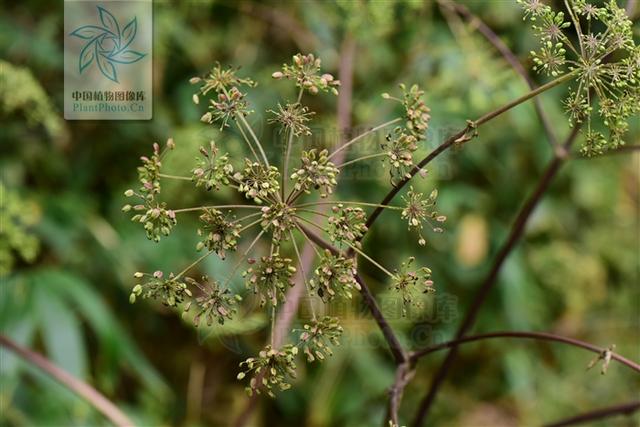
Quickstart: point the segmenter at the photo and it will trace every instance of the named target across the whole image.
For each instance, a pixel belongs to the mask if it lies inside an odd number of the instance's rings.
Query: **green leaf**
[[[170,391],[164,381],[139,350],[102,300],[100,296],[88,283],[78,276],[55,270],[41,270],[38,274],[40,280],[46,283],[52,289],[64,296],[70,306],[77,307],[78,310],[87,321],[90,327],[98,337],[105,353],[111,355],[114,360],[127,367],[157,396],[167,395]]]
[[[42,337],[45,345],[47,356],[60,367],[78,378],[87,378],[87,356],[80,323],[73,311],[60,299],[60,295],[47,289],[45,282],[31,285],[38,286],[37,305],[41,318]]]

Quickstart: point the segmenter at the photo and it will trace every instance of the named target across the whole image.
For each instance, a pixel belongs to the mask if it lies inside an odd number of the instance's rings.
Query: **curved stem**
[[[617,415],[625,415],[629,416],[640,409],[640,401],[634,401],[636,402],[631,402],[599,409],[559,421],[544,425],[546,427],[564,427],[602,419]]]
[[[356,273],[356,279],[360,285],[360,292],[375,321],[382,332],[397,365],[399,365],[407,361],[408,357],[388,322],[382,313],[372,293],[360,275]],[[318,246],[328,250],[335,255],[342,255],[342,252],[311,230],[302,224],[296,223],[297,226],[304,235]]]
[[[467,134],[472,128],[468,124],[467,126],[445,140],[440,145],[424,158],[409,172],[409,176],[406,176],[397,183],[382,200],[381,205],[387,205],[413,177],[435,158],[455,144],[462,141]],[[564,75],[508,103],[501,107],[482,116],[475,121],[471,123],[475,128],[510,110],[512,108],[570,79],[576,74],[578,70],[572,72]],[[369,217],[366,224],[369,229],[382,212],[383,208],[376,208]]]
[[[315,252],[317,257],[320,258],[321,254],[315,246],[319,246],[325,249],[316,242],[313,241],[306,233],[300,225],[301,224],[295,223],[296,228],[299,230],[302,235],[313,249]]]
[[[349,205],[354,205],[374,207],[379,207],[384,209],[403,210],[404,208],[399,206],[385,205],[378,204],[372,203],[361,202],[343,201],[317,201],[315,202],[307,203],[294,206],[297,208],[302,207],[321,205],[336,205],[340,204]]]
[[[30,364],[34,365],[54,379],[88,402],[91,406],[101,413],[115,425],[119,427],[134,426],[134,423],[117,407],[96,389],[57,366],[40,354],[32,351],[19,345],[4,335],[0,335],[0,345],[6,348],[17,355]]]
[[[192,178],[190,177],[173,175],[167,174],[163,174],[161,173],[157,175],[162,178],[172,179],[179,180],[192,181]]]
[[[399,365],[407,361],[408,357],[402,346],[398,340],[390,325],[382,313],[372,293],[360,275],[357,273],[355,277],[361,288],[360,291],[366,304],[369,308],[373,317],[383,334],[397,365]]]
[[[246,143],[250,149],[250,150],[255,158],[259,163],[260,159],[255,150],[252,143],[250,141],[241,125],[239,121],[236,120],[236,125]]]
[[[180,213],[196,211],[207,209],[227,209],[225,208],[234,209],[262,209],[262,206],[252,205],[219,205],[217,206],[202,206],[189,208],[185,208],[173,210],[174,213]]]
[[[377,154],[372,154],[363,156],[343,163],[337,166],[335,166],[339,169],[357,162],[374,158],[385,156],[387,156],[387,153],[375,153]]]
[[[254,216],[262,215],[262,212],[256,212],[237,219],[235,219],[230,223],[233,224],[238,223],[243,221],[249,218],[256,217]]]
[[[250,244],[248,248],[246,249],[233,267],[223,286],[226,287],[232,279],[235,274],[241,265],[247,255],[259,240],[265,232],[263,229],[258,234]]]
[[[282,178],[281,191],[281,197],[284,201],[286,192],[286,184],[289,179],[288,173],[289,167],[290,156],[292,147],[293,138],[294,134],[292,129],[289,129],[289,134],[286,147],[286,151],[284,161]],[[299,91],[296,103],[300,104],[304,90],[304,87],[301,87]]]
[[[599,347],[589,343],[575,339],[549,333],[543,332],[513,331],[502,331],[463,337],[432,346],[424,349],[410,353],[410,360],[415,361],[431,353],[446,349],[455,347],[461,344],[490,339],[503,338],[530,339],[545,341],[551,341],[558,342],[585,349],[598,354],[603,354],[607,349]],[[611,352],[611,359],[619,362],[640,373],[640,364],[632,361],[616,353]]]
[[[296,212],[304,212],[309,213],[326,218],[330,218],[330,216],[324,213],[316,211],[309,209],[305,209],[297,208],[296,206]]]
[[[261,144],[258,139],[253,130],[242,114],[237,114],[237,116],[245,127],[253,139],[259,150],[268,168],[270,166],[269,162]]]
[[[176,280],[198,264],[207,257],[213,253],[215,252],[213,251],[208,251],[208,252],[204,254],[197,259],[189,265],[174,277],[174,280]]]
[[[259,219],[243,227],[238,231],[239,233],[245,231],[250,228],[256,225],[261,222],[262,222],[262,218]]]
[[[457,339],[464,337],[474,324],[478,314],[487,297],[497,281],[499,273],[508,256],[520,240],[524,233],[526,225],[531,215],[547,190],[567,157],[568,151],[578,134],[580,126],[575,126],[561,147],[554,152],[554,157],[549,163],[544,173],[540,179],[534,191],[525,202],[523,206],[518,213],[510,231],[508,238],[500,249],[488,274],[474,295],[471,305],[456,333]],[[422,425],[427,414],[434,401],[440,387],[444,381],[457,355],[457,347],[453,346],[435,374],[427,394],[420,404],[413,425],[418,426]]]
[[[373,259],[361,250],[354,246],[346,242],[349,247],[379,269],[393,280],[393,279],[397,278],[395,276],[380,264]]]
[[[517,57],[493,30],[479,18],[470,12],[468,8],[463,5],[450,1],[438,0],[438,3],[443,7],[452,9],[457,13],[464,17],[469,23],[473,27],[484,36],[487,41],[492,44],[495,48],[511,66],[525,81],[531,90],[535,90],[537,86]],[[542,124],[550,144],[553,147],[557,146],[558,140],[552,128],[549,118],[546,114],[539,99],[535,97],[533,100],[536,112]],[[567,41],[571,47],[570,41]]]
[[[289,230],[290,235],[295,252],[298,259],[298,263],[300,267],[303,280],[306,290],[309,301],[309,306],[311,310],[313,320],[316,320],[315,308],[313,307],[313,303],[310,289],[309,285],[307,281],[307,277],[300,253],[292,231]]]
[[[396,123],[402,120],[402,118],[396,118],[394,119],[379,125],[357,136],[351,140],[345,143],[329,155],[328,159],[332,158],[338,153],[367,136],[379,130]]]

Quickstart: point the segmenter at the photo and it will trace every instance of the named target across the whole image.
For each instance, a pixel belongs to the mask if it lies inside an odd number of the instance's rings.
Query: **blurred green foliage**
[[[68,371],[94,384],[142,425],[228,425],[247,405],[242,383],[236,381],[237,364],[265,344],[265,318],[256,312],[220,326],[196,330],[169,310],[155,304],[128,305],[135,270],[176,269],[193,259],[196,225],[185,220],[171,237],[157,246],[120,212],[123,191],[133,183],[139,155],[149,153],[151,143],[172,136],[179,147],[167,166],[169,171],[191,168],[197,147],[214,137],[230,151],[243,149],[234,137],[219,138],[216,128],[198,122],[200,113],[191,101],[190,76],[202,75],[216,62],[240,66],[263,87],[248,95],[257,112],[274,107],[279,98],[269,75],[298,51],[314,51],[336,75],[342,39],[349,33],[358,41],[354,73],[353,123],[359,129],[381,123],[391,114],[379,95],[404,82],[421,84],[432,112],[431,133],[423,154],[464,123],[528,91],[526,85],[484,39],[460,19],[441,11],[436,3],[411,1],[361,2],[161,2],[154,4],[154,120],[137,122],[84,121],[66,122],[61,119],[63,2],[24,1],[4,4],[0,16],[0,166],[2,173],[0,256],[6,275],[0,285],[0,328],[18,342],[41,352]],[[605,347],[615,343],[618,352],[634,360],[640,359],[639,154],[569,161],[530,220],[525,239],[507,261],[496,288],[482,312],[477,330],[546,330],[576,337]],[[387,283],[376,270],[365,270],[375,293],[404,343],[413,349],[450,338],[505,236],[516,213],[552,155],[531,103],[518,107],[481,129],[479,139],[444,155],[431,165],[427,178],[414,180],[415,190],[439,189],[439,211],[448,217],[445,233],[430,238],[425,249],[407,237],[406,222],[386,212],[365,241],[366,252],[394,267],[411,255],[432,269],[437,293],[417,319],[403,320],[394,304],[385,304]],[[465,346],[434,408],[433,425],[532,425],[629,399],[640,384],[624,367],[613,365],[606,376],[584,369],[593,355],[554,344],[500,340]],[[321,367],[301,365],[298,382],[275,400],[261,399],[251,425],[378,426],[385,413],[386,390],[393,380],[393,363],[375,324],[359,304],[334,308],[344,318],[345,342]],[[85,403],[48,378],[1,350],[0,419],[2,425],[102,425],[106,422]],[[530,66],[527,54],[536,43],[514,2],[469,2],[468,7],[485,21]],[[347,170],[340,179],[338,194],[377,203],[389,186],[387,173],[374,161],[369,168]],[[401,419],[408,423],[442,356],[435,353],[422,361],[404,399]],[[228,201],[236,196],[222,192],[202,196],[171,183],[164,188],[168,203],[189,207],[203,200]],[[565,88],[556,88],[541,99],[559,136],[569,132],[560,104]],[[330,144],[336,139],[335,120],[314,124],[323,128],[319,143]],[[202,274],[225,276],[227,265],[211,258],[202,266]],[[322,97],[312,107],[330,117],[335,111],[334,99]],[[636,120],[631,127],[628,143],[638,143],[640,127]]]

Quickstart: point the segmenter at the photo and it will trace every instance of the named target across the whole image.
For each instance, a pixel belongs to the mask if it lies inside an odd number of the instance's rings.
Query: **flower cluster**
[[[332,211],[333,215],[329,217],[328,222],[329,226],[328,233],[332,242],[359,247],[361,239],[367,231],[366,222],[366,215],[362,209],[357,207],[345,207],[342,203],[332,207]]]
[[[200,216],[201,225],[198,230],[198,234],[202,239],[197,245],[197,250],[201,250],[205,248],[209,251],[215,252],[220,258],[224,259],[226,255],[226,251],[235,251],[240,237],[241,224],[236,221],[228,221],[224,214],[220,210],[205,208],[203,213]]]
[[[298,53],[293,58],[293,62],[291,65],[287,64],[283,64],[282,70],[272,74],[272,78],[279,79],[285,78],[295,80],[296,86],[313,94],[317,94],[320,90],[325,91],[330,91],[336,95],[338,94],[337,86],[340,87],[340,81],[335,79],[331,74],[325,73],[320,76],[321,68],[321,60],[312,54],[303,55]]]
[[[403,303],[402,312],[403,317],[407,315],[407,307],[412,304],[417,307],[422,307],[419,299],[420,295],[426,293],[435,292],[431,278],[431,269],[423,267],[415,271],[409,271],[411,264],[415,261],[415,257],[410,257],[407,261],[402,263],[399,271],[394,271],[395,278],[392,284],[393,289],[400,294]]]
[[[268,199],[272,200],[277,197],[280,187],[280,171],[274,166],[267,166],[258,162],[253,162],[249,159],[245,159],[245,168],[240,172],[236,172],[234,179],[239,182],[239,186],[238,190],[248,198],[259,204],[261,204]]]
[[[565,58],[566,50],[563,43],[559,42],[555,43],[548,41],[537,52],[533,51],[531,53],[534,64],[535,62],[534,71],[543,72],[555,77],[561,74],[566,62]]]
[[[214,189],[219,190],[221,186],[226,186],[230,184],[229,180],[233,173],[233,167],[230,163],[228,154],[219,155],[219,150],[214,141],[210,141],[208,149],[204,147],[199,148],[201,156],[196,157],[197,165],[192,171],[192,179],[196,187],[204,187],[207,191]]]
[[[203,319],[207,326],[211,326],[215,319],[220,325],[224,324],[225,320],[230,320],[236,312],[235,304],[243,299],[238,295],[232,295],[230,290],[221,287],[217,281],[209,282],[208,276],[202,276],[201,281],[197,281],[191,278],[185,278],[185,282],[190,285],[196,287],[201,291],[201,295],[196,296],[195,301],[191,301],[187,303],[184,309],[185,313],[194,307],[196,311],[193,321],[195,326],[200,326]]]
[[[305,124],[311,120],[310,116],[314,115],[314,112],[309,111],[309,108],[299,103],[287,103],[284,107],[280,104],[278,104],[278,111],[271,110],[267,111],[274,115],[273,119],[269,119],[269,123],[278,123],[281,127],[281,131],[292,133],[294,136],[298,137],[304,135],[311,136],[311,129]]]
[[[542,40],[539,51],[532,51],[534,70],[556,77],[568,73],[576,80],[577,86],[570,89],[568,97],[564,103],[571,125],[586,123],[585,140],[581,152],[589,157],[624,144],[623,138],[627,131],[629,119],[640,112],[640,50],[633,40],[632,24],[624,10],[619,7],[615,0],[607,0],[600,6],[585,0],[567,0],[568,20],[563,12],[557,12],[539,0],[517,0],[524,6],[525,18],[531,19],[534,30]],[[608,131],[608,138],[592,124],[595,111]],[[571,25],[576,30],[578,44],[574,43],[565,32]]]
[[[145,278],[144,282],[135,285],[130,296],[130,302],[134,304],[138,297],[145,299],[150,298],[162,301],[164,305],[171,307],[175,307],[182,302],[187,297],[193,296],[185,283],[171,273],[168,278],[164,278],[164,272],[157,271],[152,274],[138,272],[134,274],[135,278],[140,279]]]
[[[251,379],[246,390],[251,397],[254,393],[260,394],[263,391],[272,397],[276,397],[273,391],[276,388],[281,391],[287,390],[291,387],[290,380],[296,378],[296,368],[295,357],[298,352],[298,347],[291,345],[286,345],[279,350],[273,349],[271,345],[267,345],[256,357],[251,357],[240,363],[241,372],[236,376],[240,380],[251,373]]]
[[[145,205],[137,205],[133,206],[127,205],[123,206],[123,211],[127,212],[132,209],[137,212],[141,212],[134,215],[130,220],[143,224],[148,239],[159,242],[162,236],[168,236],[172,228],[177,222],[175,212],[166,208],[166,203],[162,202],[154,205],[148,203]],[[129,197],[135,195],[128,190],[125,194]]]
[[[351,299],[353,289],[360,290],[360,286],[355,277],[356,273],[355,263],[353,258],[346,258],[340,255],[333,255],[330,250],[325,250],[320,260],[319,266],[315,269],[314,277],[310,282],[311,289],[314,289],[323,301],[328,302],[338,295],[346,298]]]
[[[231,89],[222,93],[218,93],[217,101],[211,100],[209,109],[211,110],[201,117],[202,122],[211,123],[218,120],[221,124],[221,129],[228,126],[228,121],[231,119],[235,120],[239,116],[245,117],[252,112],[248,107],[248,103],[245,98],[245,94],[239,91],[236,87],[232,87]]]
[[[259,293],[261,298],[260,302],[262,307],[269,301],[273,307],[279,303],[285,301],[286,295],[286,290],[294,284],[292,279],[296,269],[292,264],[292,259],[280,257],[277,253],[273,255],[262,257],[257,267],[252,267],[243,273],[243,277],[245,277],[247,288],[252,288],[255,293]]]
[[[442,227],[432,225],[431,220],[441,223],[446,221],[446,216],[437,214],[439,213],[434,210],[438,193],[435,188],[425,200],[423,193],[418,193],[414,191],[413,187],[410,188],[406,195],[402,197],[405,206],[401,214],[402,218],[407,220],[409,229],[416,229],[419,234],[419,238],[418,242],[422,246],[426,245],[426,240],[422,235],[423,223],[427,222],[434,232],[443,232]]]
[[[305,324],[299,338],[300,343],[308,362],[312,362],[316,360],[322,361],[328,356],[333,354],[329,345],[339,346],[339,339],[343,333],[343,329],[340,325],[337,318],[326,316],[320,320],[314,319],[309,324]]]
[[[388,162],[391,168],[391,176],[392,182],[399,178],[403,178],[408,175],[413,166],[413,154],[418,148],[418,142],[426,139],[426,134],[431,116],[429,107],[427,107],[423,99],[425,93],[416,85],[412,85],[409,89],[403,84],[399,84],[403,95],[401,100],[386,93],[382,95],[384,99],[392,99],[402,104],[405,112],[404,121],[404,126],[398,126],[392,132],[387,135],[385,143],[381,144],[386,153]]]
[[[153,153],[151,157],[141,156],[142,164],[138,169],[138,174],[141,185],[139,192],[143,195],[151,196],[149,199],[160,193],[161,190],[159,176],[161,165],[161,159],[160,148],[158,144],[154,142],[153,147]]]
[[[404,84],[400,84],[400,88],[403,93],[402,103],[405,110],[405,129],[417,140],[422,140],[426,139],[426,134],[431,116],[430,115],[430,108],[427,107],[423,99],[424,95],[424,91],[414,84],[408,90]]]
[[[329,159],[328,155],[328,151],[324,149],[318,152],[317,148],[302,152],[300,167],[290,176],[295,182],[294,186],[297,191],[301,191],[306,193],[310,193],[309,189],[313,188],[320,191],[320,197],[324,198],[333,193],[333,189],[337,184],[337,177],[340,171]]]
[[[138,168],[139,190],[126,190],[125,196],[140,198],[138,204],[123,206],[124,212],[133,211],[132,220],[143,224],[149,239],[157,241],[169,234],[177,222],[176,215],[197,214],[199,219],[197,251],[202,255],[177,274],[166,277],[161,271],[151,274],[136,273],[135,277],[142,280],[134,286],[130,298],[133,303],[139,298],[154,298],[173,308],[182,308],[185,316],[192,315],[195,326],[222,324],[237,314],[240,298],[228,286],[244,262],[250,264],[242,274],[246,287],[256,294],[261,307],[267,306],[273,324],[278,306],[284,303],[298,270],[291,254],[295,254],[302,273],[304,266],[297,243],[303,238],[318,254],[317,264],[311,267],[312,277],[307,284],[305,275],[301,275],[309,297],[314,293],[326,304],[339,298],[352,298],[354,292],[361,290],[357,274],[357,258],[353,251],[392,278],[395,287],[406,295],[426,281],[426,269],[394,274],[364,252],[361,243],[367,231],[365,210],[355,206],[373,204],[354,201],[325,202],[314,200],[302,201],[312,192],[323,198],[333,194],[341,168],[348,163],[384,156],[391,166],[393,177],[403,176],[414,167],[413,156],[420,141],[425,139],[431,112],[423,100],[424,92],[416,86],[400,86],[403,95],[395,100],[404,108],[401,115],[347,141],[334,151],[304,145],[312,130],[309,124],[314,113],[303,103],[306,93],[332,92],[336,95],[339,83],[332,75],[321,71],[321,62],[312,54],[299,54],[272,77],[292,82],[299,89],[297,99],[282,101],[271,111],[269,123],[278,127],[282,158],[270,160],[259,135],[245,118],[251,111],[247,95],[240,89],[256,86],[252,79],[237,76],[237,69],[216,65],[205,78],[192,78],[190,83],[201,85],[192,100],[199,105],[203,96],[209,101],[201,121],[207,124],[220,123],[222,132],[232,123],[253,156],[234,158],[222,145],[212,141],[201,147],[186,176],[162,173],[164,156],[176,146],[171,138],[163,150],[155,143],[151,157],[141,157],[142,165]],[[296,344],[275,345],[273,330],[271,343],[255,357],[244,360],[238,378],[251,377],[247,390],[252,394],[264,392],[271,396],[290,387],[290,379],[295,377],[295,360],[299,348],[307,361],[324,360],[331,352],[330,347],[337,344],[343,330],[334,317],[317,317],[314,310],[312,320],[305,324]],[[171,208],[161,198],[161,182],[175,180],[182,184],[211,191],[230,190],[242,201],[233,204],[213,205],[210,201],[194,207]],[[392,125],[396,126],[390,132],[384,151],[337,165],[331,160],[337,153],[371,134]],[[423,221],[441,218],[430,210],[435,199],[424,201],[411,190],[404,210],[399,206],[373,205],[402,211],[411,228],[421,229]],[[188,272],[214,253],[224,260],[232,251],[240,257],[224,281],[202,276],[188,277]],[[250,244],[239,253],[244,234],[256,234]],[[325,204],[333,206],[329,215],[316,207]],[[303,226],[312,225],[318,236]],[[295,142],[301,149],[292,149]]]
[[[264,231],[271,231],[272,237],[272,241],[275,245],[279,245],[282,240],[288,240],[288,233],[295,228],[295,219],[294,217],[295,209],[283,203],[277,203],[270,206],[266,206],[261,209],[261,225]]]
[[[198,93],[205,96],[210,90],[217,92],[222,92],[233,87],[244,85],[250,87],[255,87],[256,83],[249,78],[241,78],[236,75],[237,70],[239,69],[230,67],[223,69],[219,63],[216,64],[208,75],[204,78],[198,77],[194,77],[190,79],[190,84],[197,84],[202,83]],[[198,94],[194,94],[193,100],[197,105],[199,102],[199,98]]]
[[[168,138],[165,148],[161,153],[159,144],[153,143],[153,153],[151,157],[141,156],[142,164],[137,170],[140,185],[139,192],[129,189],[123,193],[128,198],[136,196],[142,203],[134,205],[129,204],[123,205],[122,212],[128,212],[133,211],[136,213],[132,216],[131,220],[142,224],[149,239],[159,243],[161,236],[168,236],[173,226],[177,223],[175,212],[167,207],[166,203],[157,201],[157,196],[161,193],[160,175],[160,171],[162,164],[161,160],[168,151],[175,149],[175,144],[172,138]]]
[[[388,161],[391,168],[391,173],[392,179],[405,177],[413,167],[413,153],[418,149],[417,140],[413,135],[408,134],[399,128],[387,135],[383,148],[386,152]]]

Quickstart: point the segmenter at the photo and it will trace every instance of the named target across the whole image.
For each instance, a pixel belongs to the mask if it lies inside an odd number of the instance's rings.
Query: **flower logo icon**
[[[135,17],[121,29],[117,20],[109,11],[102,7],[97,6],[98,13],[102,26],[92,25],[81,26],[69,34],[87,41],[80,51],[78,62],[78,69],[81,74],[95,61],[101,73],[107,78],[118,83],[118,78],[116,64],[130,64],[141,60],[146,54],[135,51],[128,48],[135,38],[137,31],[137,21]]]

